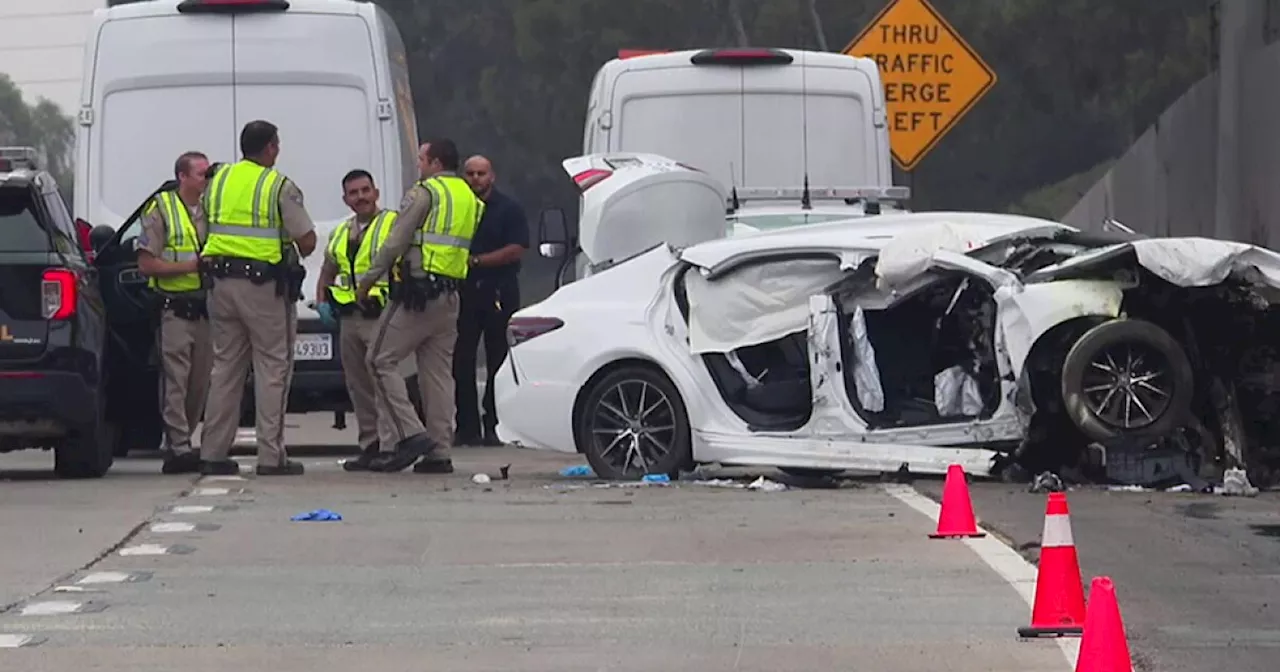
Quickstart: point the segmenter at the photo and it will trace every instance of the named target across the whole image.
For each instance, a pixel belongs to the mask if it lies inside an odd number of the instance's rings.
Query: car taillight
[[[792,63],[794,59],[789,53],[776,49],[744,48],[702,50],[691,57],[691,64],[699,65],[787,65]]]
[[[513,347],[528,340],[555,330],[563,326],[564,322],[556,318],[536,317],[514,317],[509,320],[507,331],[507,338],[509,346]]]
[[[74,271],[66,269],[55,268],[46,270],[43,275],[41,284],[42,314],[43,318],[49,320],[65,320],[75,315],[77,302],[77,277]]]
[[[617,57],[620,60],[649,55],[670,53],[664,50],[625,49],[619,49]]]
[[[573,176],[572,178],[579,189],[583,192],[611,176],[613,171],[598,169],[589,169]]]
[[[88,259],[91,260],[94,258],[94,251],[91,236],[92,227],[89,223],[82,219],[76,219],[75,224],[79,244]]]
[[[182,13],[244,13],[251,12],[284,11],[290,8],[289,0],[185,0],[177,5],[178,11]]]

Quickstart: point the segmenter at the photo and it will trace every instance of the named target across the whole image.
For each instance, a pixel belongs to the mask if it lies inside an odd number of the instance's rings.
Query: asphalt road
[[[482,670],[564,671],[584,670],[818,670],[1070,672],[1058,642],[1019,642],[1012,634],[1027,616],[1025,571],[1031,569],[998,541],[931,541],[930,502],[911,491],[855,482],[841,488],[766,492],[695,485],[602,487],[556,475],[576,457],[514,449],[465,448],[457,451],[453,476],[349,474],[332,458],[304,458],[309,472],[301,478],[225,480],[159,476],[155,459],[128,459],[99,481],[63,482],[48,476],[48,458],[37,453],[0,456],[0,602],[0,648],[0,669],[26,671],[243,672]],[[352,430],[332,432],[321,417],[304,419],[290,434],[291,443],[350,443]],[[342,522],[290,522],[290,516],[322,507],[342,513]],[[470,475],[496,472],[509,463],[511,479],[477,486]]]
[[[1210,669],[1237,672],[1273,672],[1280,669],[1280,493],[1263,493],[1255,498],[1235,498],[1187,493],[1110,491],[1104,488],[1087,488],[1068,492],[1072,528],[1086,584],[1092,576],[1107,575],[1114,579],[1136,666],[1140,672],[1203,672]],[[1037,562],[1046,495],[1028,493],[1025,487],[979,482],[971,488],[975,510],[983,525],[1008,540],[1030,560]],[[941,498],[941,482],[921,481],[915,487],[935,498]]]

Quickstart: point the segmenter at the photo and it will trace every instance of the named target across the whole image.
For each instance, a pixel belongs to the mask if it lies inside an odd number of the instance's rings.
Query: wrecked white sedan
[[[1240,368],[1272,338],[1258,318],[1271,304],[1272,287],[1280,284],[1280,255],[1248,245],[1204,239],[1148,239],[1126,234],[1085,233],[1049,221],[999,214],[928,212],[876,217],[705,242],[677,250],[663,244],[567,287],[514,315],[508,331],[512,349],[494,384],[502,439],[524,446],[582,453],[603,478],[635,478],[647,473],[671,473],[699,462],[770,466],[804,472],[856,470],[942,473],[952,462],[977,475],[1025,476],[1045,471],[1102,464],[1112,480],[1140,483],[1193,478],[1196,471],[1242,461],[1251,442],[1250,409],[1264,403],[1240,390]]]

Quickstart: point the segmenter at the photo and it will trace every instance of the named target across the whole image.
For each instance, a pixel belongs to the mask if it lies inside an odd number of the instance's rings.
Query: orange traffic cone
[[[1132,672],[1132,661],[1113,583],[1109,577],[1096,577],[1091,584],[1083,635],[1075,672]]]
[[[984,537],[986,533],[978,532],[965,473],[959,464],[951,464],[947,470],[937,531],[929,536],[934,539],[968,537]]]
[[[1067,500],[1065,493],[1055,492],[1048,495],[1036,584],[1035,598],[1030,627],[1018,628],[1019,637],[1033,637],[1078,635],[1082,633],[1086,610],[1081,576],[1070,524]]]

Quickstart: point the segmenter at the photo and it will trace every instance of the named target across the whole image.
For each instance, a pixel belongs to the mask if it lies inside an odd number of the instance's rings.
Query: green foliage
[[[1207,72],[1208,18],[1204,0],[982,0],[933,0],[936,7],[999,74],[999,83],[924,161],[912,179],[919,208],[997,209],[1044,185],[1053,184],[1122,153],[1168,104]],[[558,165],[562,159],[580,152],[586,101],[594,72],[620,48],[678,49],[737,44],[732,8],[737,7],[750,44],[817,49],[808,0],[524,0],[378,0],[396,20],[408,46],[421,133],[454,137],[466,151],[491,154],[504,184],[533,209],[554,203],[571,210],[575,197]],[[816,0],[813,4],[831,49],[841,49],[884,5],[866,0]]]
[[[40,99],[33,107],[24,101],[20,90],[7,75],[0,73],[0,146],[34,146],[43,153],[46,163],[43,167],[53,174],[65,199],[70,203],[74,176],[74,163],[75,126],[72,119],[63,114],[56,104],[46,99]]]

